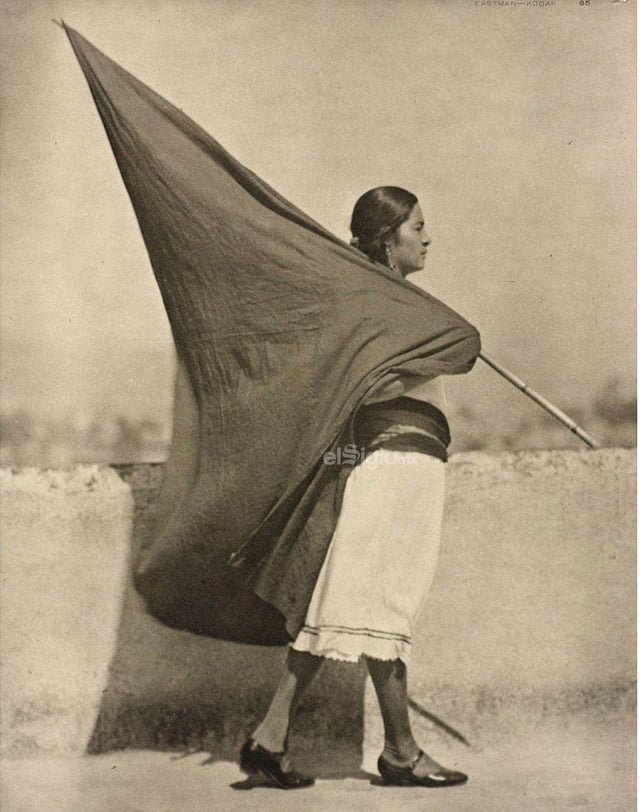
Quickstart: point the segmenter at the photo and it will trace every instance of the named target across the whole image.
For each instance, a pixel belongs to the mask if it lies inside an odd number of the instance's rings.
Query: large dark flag
[[[232,158],[218,143],[189,118],[96,49],[73,29],[66,30],[99,112],[133,205],[170,321],[178,358],[173,442],[159,499],[156,530],[145,544],[136,568],[136,584],[152,613],[170,626],[241,642],[281,645],[297,635],[336,522],[348,467],[325,464],[323,455],[350,441],[352,417],[370,393],[396,379],[401,372],[431,377],[469,371],[480,349],[477,331],[447,306],[332,235]]]

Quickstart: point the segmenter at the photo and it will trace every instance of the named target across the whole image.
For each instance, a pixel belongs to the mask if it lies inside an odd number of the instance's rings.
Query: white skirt
[[[357,662],[361,655],[384,660],[400,659],[409,663],[413,623],[423,605],[434,575],[439,548],[444,501],[445,467],[441,460],[420,452],[379,449],[372,453],[349,474],[338,521],[306,615],[305,623],[292,645],[294,649],[337,660]]]

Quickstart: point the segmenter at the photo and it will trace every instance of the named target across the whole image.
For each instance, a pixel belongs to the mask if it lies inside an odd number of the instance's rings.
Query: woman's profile
[[[297,773],[286,756],[292,717],[307,687],[326,659],[354,662],[364,658],[376,692],[384,725],[385,745],[377,763],[385,784],[442,787],[466,782],[465,774],[443,767],[422,751],[410,728],[406,674],[411,652],[412,628],[432,581],[437,560],[444,503],[444,472],[449,436],[441,378],[428,379],[404,375],[370,395],[355,417],[350,463],[356,462],[347,478],[340,514],[301,629],[288,649],[286,665],[266,715],[241,750],[240,765],[244,772],[283,789],[302,788],[312,784],[314,778]],[[395,186],[382,186],[364,193],[355,204],[351,222],[352,244],[376,262],[403,277],[423,269],[430,242],[420,204],[414,194]],[[325,463],[334,464],[334,455]]]

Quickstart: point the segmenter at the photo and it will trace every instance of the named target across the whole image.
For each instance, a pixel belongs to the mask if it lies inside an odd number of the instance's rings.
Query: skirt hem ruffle
[[[310,633],[303,629],[290,645],[295,650],[337,661],[356,663],[363,657],[384,661],[391,661],[400,660],[408,665],[411,655],[411,644],[408,640],[394,639],[382,639],[364,635],[344,635],[328,632]]]

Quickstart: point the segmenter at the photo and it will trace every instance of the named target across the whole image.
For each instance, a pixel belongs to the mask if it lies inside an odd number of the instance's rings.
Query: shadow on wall
[[[208,760],[235,760],[239,747],[264,714],[280,674],[285,654],[285,649],[242,645],[169,629],[144,612],[143,602],[129,579],[115,654],[95,729],[88,750],[94,754],[123,748],[159,749],[173,751],[201,751],[209,754]],[[363,730],[363,701],[365,674],[363,668],[332,662],[325,664],[298,713],[292,743],[293,751],[330,743],[341,748],[340,762],[348,772],[358,771],[360,765]],[[162,465],[124,466],[115,466],[120,476],[131,485],[136,505],[133,552],[135,557],[143,539],[152,527],[156,500],[162,474]]]

